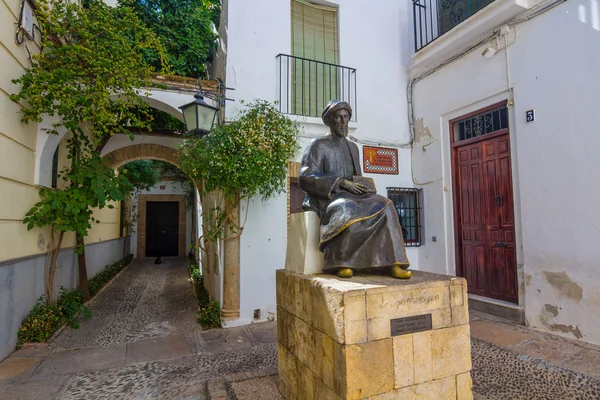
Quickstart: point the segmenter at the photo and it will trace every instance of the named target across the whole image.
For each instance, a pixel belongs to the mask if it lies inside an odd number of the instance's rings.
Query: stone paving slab
[[[244,328],[252,337],[252,341],[257,344],[276,343],[277,341],[277,329],[276,331],[277,324],[274,320],[273,322],[268,322],[253,324]]]
[[[228,375],[216,377],[211,379],[206,382],[206,388],[207,400],[225,400],[234,399],[238,400],[235,390],[232,384],[238,382],[248,382],[249,385],[257,389],[265,386],[266,385],[270,387],[263,389],[267,392],[275,393],[280,396],[278,388],[275,386],[275,392],[272,389],[271,381],[262,381],[261,378],[274,378],[277,383],[277,368],[267,368],[265,369],[240,372]],[[274,397],[274,399],[278,399],[282,397]],[[257,382],[258,379],[258,383],[250,383],[253,382]]]
[[[265,322],[267,323],[254,324],[248,327],[240,327],[225,329],[216,329],[205,331],[196,331],[197,352],[213,352],[227,350],[239,350],[248,349],[259,344],[277,343],[276,322]]]
[[[230,387],[238,400],[283,400],[283,398],[279,392],[277,376],[268,376],[266,377],[258,378],[237,382],[232,382]]]
[[[58,398],[58,393],[68,380],[70,377],[67,375],[58,375],[54,376],[48,376],[46,380],[40,381],[34,381],[22,382],[5,386],[0,385],[0,399],[7,400],[53,400]]]
[[[127,344],[127,351],[126,364],[130,365],[135,363],[166,359],[181,358],[191,355],[190,347],[185,336],[181,335],[172,335],[165,338],[161,338],[149,339]]]
[[[47,343],[25,343],[22,348],[14,352],[9,356],[13,357],[17,357],[21,358],[28,357],[44,357],[48,355],[51,351]]]
[[[35,367],[44,359],[40,358],[29,357],[27,358],[12,358],[12,357],[3,361],[0,365],[0,381],[5,380],[10,380],[19,377],[21,377],[25,374],[34,372]]]
[[[118,367],[123,367],[125,364],[125,346],[118,347],[86,349],[54,352],[46,358],[31,377],[34,380],[47,378],[48,375],[68,374],[72,374],[89,371],[101,370]]]
[[[561,364],[566,360],[581,352],[584,348],[580,345],[567,340],[558,340],[552,337],[541,337],[510,347],[510,348],[519,353],[535,358],[541,359],[551,363]]]
[[[515,325],[511,326],[507,325],[500,325],[491,321],[479,320],[475,320],[470,323],[472,336],[501,347],[506,347],[520,344],[530,340],[535,336],[529,331],[521,330]]]

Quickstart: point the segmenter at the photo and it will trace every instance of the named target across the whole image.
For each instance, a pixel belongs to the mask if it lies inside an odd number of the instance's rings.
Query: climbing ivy
[[[195,182],[202,182],[203,195],[213,192],[218,192],[222,195],[223,203],[203,211],[206,229],[201,242],[202,250],[208,252],[207,243],[224,237],[224,233],[228,230],[236,235],[241,235],[243,228],[232,216],[239,206],[240,201],[256,197],[266,200],[284,191],[286,187],[287,171],[288,162],[293,158],[298,149],[298,138],[299,130],[298,125],[279,112],[276,106],[264,100],[256,100],[246,105],[236,119],[216,128],[209,134],[200,139],[192,136],[185,138],[180,148],[181,168]]]
[[[43,34],[41,42],[44,51],[31,56],[31,66],[25,69],[25,74],[12,82],[21,85],[19,93],[11,95],[11,99],[16,102],[24,100],[27,104],[23,111],[22,122],[41,122],[47,115],[60,117],[49,133],[57,134],[60,127],[73,131],[85,125],[97,140],[124,131],[123,126],[126,121],[129,126],[149,128],[148,106],[139,96],[145,93],[141,88],[150,86],[152,69],[143,60],[143,54],[148,51],[155,52],[162,68],[166,67],[166,55],[164,47],[155,34],[144,25],[129,6],[111,7],[98,0],[88,0],[85,7],[76,2],[57,0],[41,0],[36,2],[36,16]]]
[[[214,129],[201,139],[191,136],[185,138],[180,148],[182,169],[196,182],[202,181],[204,191],[209,192],[217,190],[229,199],[237,196],[241,199],[247,199],[256,196],[266,200],[285,190],[288,164],[298,149],[297,137],[300,129],[294,122],[278,111],[277,107],[267,101],[255,100],[247,105],[235,120]]]
[[[173,73],[177,75],[198,78],[205,72],[205,64],[216,47],[217,34],[212,25],[218,27],[220,12],[220,0],[128,0],[121,3],[132,8],[147,28],[152,30],[165,45],[167,58]],[[161,62],[160,54],[149,48],[144,54],[144,59],[157,70],[161,67]]]
[[[49,116],[56,118],[48,134],[57,134],[61,131],[66,131],[69,164],[60,172],[64,183],[62,190],[40,189],[40,201],[33,206],[24,219],[27,228],[52,226],[49,269],[46,278],[46,301],[51,301],[57,257],[65,232],[76,232],[78,253],[84,251],[83,241],[94,220],[93,208],[112,207],[111,202],[125,199],[123,194],[132,189],[128,181],[102,162],[100,151],[114,133],[132,133],[122,127],[126,124],[133,127],[148,128],[150,121],[147,104],[140,97],[145,93],[141,88],[150,86],[152,69],[143,61],[143,53],[150,51],[155,53],[161,67],[166,67],[166,55],[163,44],[140,20],[129,6],[111,7],[99,0],[88,0],[83,3],[58,0],[37,0],[36,5],[36,16],[42,35],[42,52],[31,55],[31,64],[21,77],[12,81],[19,86],[19,92],[11,95],[11,101],[24,103],[22,123],[40,122]],[[80,284],[84,297],[88,296],[84,253],[79,259]]]

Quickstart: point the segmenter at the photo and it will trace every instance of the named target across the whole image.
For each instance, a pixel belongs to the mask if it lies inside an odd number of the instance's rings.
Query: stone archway
[[[162,195],[140,194],[137,199],[137,211],[138,215],[137,228],[137,251],[138,257],[144,257],[146,254],[146,209],[148,201],[174,201],[179,203],[178,228],[178,256],[181,257],[185,256],[186,219],[185,195]],[[169,147],[156,144],[145,143],[119,148],[107,154],[103,157],[107,164],[112,168],[116,169],[132,161],[146,159],[158,160],[167,162],[180,168],[179,156],[176,150]]]
[[[223,321],[235,320],[239,318],[240,312],[240,240],[238,236],[233,239],[225,241],[224,246],[223,275],[228,278],[222,280],[222,317]],[[115,169],[131,161],[142,159],[149,159],[165,161],[171,163],[180,168],[180,162],[178,151],[173,148],[156,144],[149,144],[147,143],[128,146],[119,148],[111,152],[107,153],[104,157],[108,164]],[[209,273],[207,281],[209,293],[212,299],[213,293],[213,276]],[[237,222],[239,225],[239,207],[236,213]],[[209,263],[216,262],[213,255]]]
[[[168,162],[180,168],[180,162],[177,150],[172,148],[156,144],[138,144],[117,149],[105,155],[104,158],[107,161],[108,165],[116,169],[117,168],[129,162],[142,159],[147,159],[158,160]]]

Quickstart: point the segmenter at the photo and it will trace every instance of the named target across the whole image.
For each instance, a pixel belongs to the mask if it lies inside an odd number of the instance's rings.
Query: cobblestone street
[[[47,346],[24,348],[14,353],[2,363],[0,370],[0,399],[203,399],[205,395],[205,384],[208,379],[248,371],[264,370],[276,368],[276,325],[270,323],[235,329],[202,331],[196,320],[196,303],[184,263],[181,259],[166,259],[158,266],[151,260],[138,260],[125,270],[101,293],[88,305],[92,312],[92,318],[82,322],[80,330],[65,329]]]
[[[24,347],[0,363],[0,400],[54,399],[208,399],[281,400],[277,387],[277,344],[276,323],[270,322],[237,328],[202,331],[196,320],[196,306],[184,261],[175,259],[168,259],[158,266],[151,260],[135,261],[89,304],[93,314],[78,330],[65,329],[46,346]],[[472,311],[470,320],[472,341],[473,389],[477,400],[536,399],[562,400],[571,398],[597,400],[600,396],[600,351],[598,347],[520,326],[509,321]]]

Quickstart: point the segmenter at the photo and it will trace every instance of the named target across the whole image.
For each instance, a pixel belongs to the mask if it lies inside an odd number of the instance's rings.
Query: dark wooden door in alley
[[[160,257],[178,256],[178,244],[179,240],[178,233],[179,202],[147,202],[146,209],[146,257],[153,257],[162,256]]]
[[[508,128],[506,128],[453,143],[453,159],[454,207],[456,234],[457,273],[467,279],[469,292],[486,297],[518,303],[516,271],[516,259],[510,147]]]

